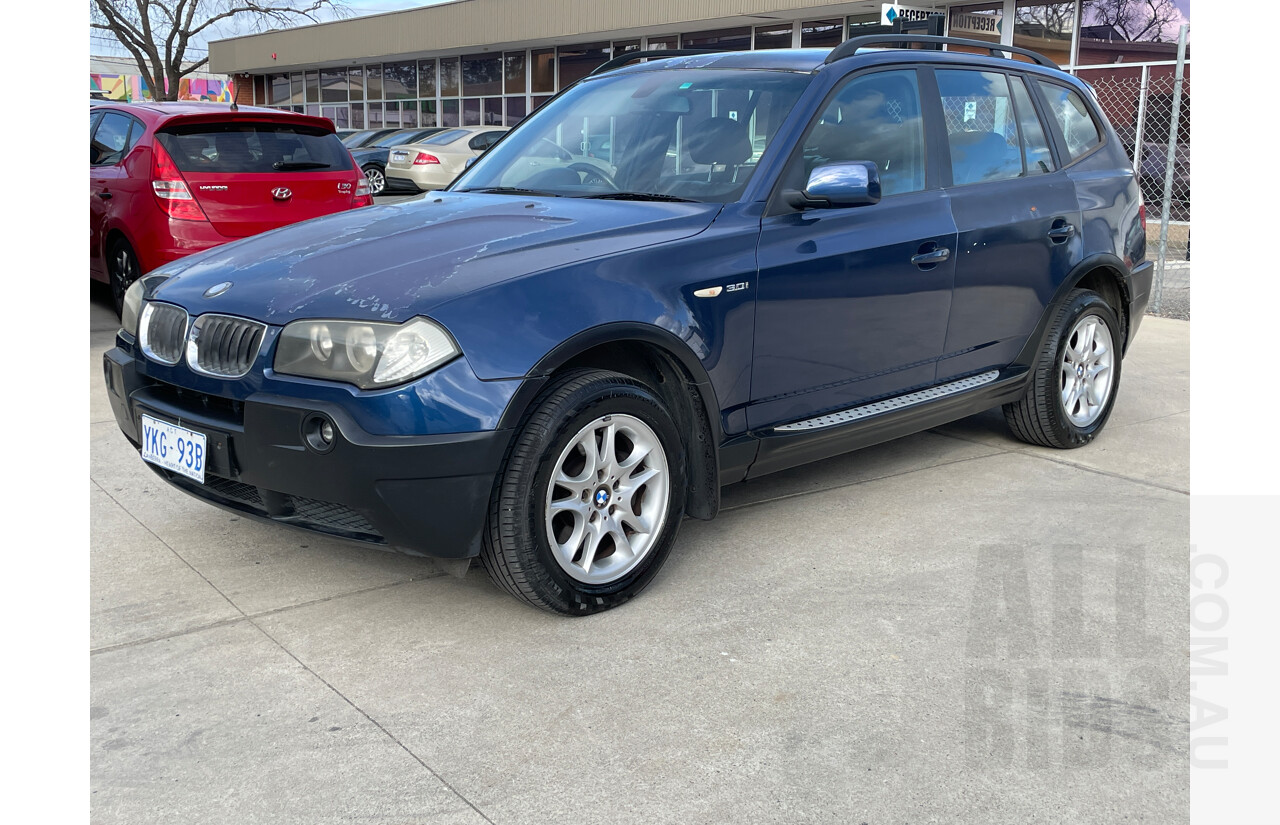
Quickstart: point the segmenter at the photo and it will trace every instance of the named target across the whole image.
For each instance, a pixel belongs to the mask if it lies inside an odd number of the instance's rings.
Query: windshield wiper
[[[460,189],[452,191],[463,192],[471,192],[491,194],[507,194],[533,196],[548,197],[560,197],[560,195],[551,192],[515,187],[482,187],[480,188]]]
[[[332,164],[316,161],[279,161],[272,164],[273,168],[277,170],[295,170],[325,168],[329,168]]]
[[[600,194],[583,196],[587,199],[599,199],[645,201],[678,202],[699,202],[692,199],[666,194],[638,192],[612,192]]]

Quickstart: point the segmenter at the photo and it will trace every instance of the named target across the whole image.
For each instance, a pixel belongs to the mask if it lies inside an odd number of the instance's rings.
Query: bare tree
[[[1060,2],[1034,6],[1019,6],[1016,10],[1016,17],[1018,25],[1029,27],[1042,26],[1044,37],[1070,40],[1072,28],[1074,24],[1074,3]]]
[[[233,18],[240,18],[258,30],[305,20],[318,21],[318,13],[325,9],[340,15],[346,13],[342,0],[90,0],[90,27],[108,32],[132,55],[155,100],[177,100],[180,79],[205,66],[209,57],[187,61],[187,52],[214,24]]]
[[[1170,25],[1181,18],[1173,0],[1084,0],[1082,15],[1089,25],[1099,25],[1110,26],[1128,42],[1146,41],[1161,41]]]

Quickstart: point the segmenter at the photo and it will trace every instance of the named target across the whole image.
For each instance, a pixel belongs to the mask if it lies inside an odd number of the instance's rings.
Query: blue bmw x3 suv
[[[106,385],[119,427],[157,474],[187,493],[240,513],[437,560],[459,572],[477,555],[497,585],[536,607],[575,616],[615,607],[644,589],[669,555],[682,517],[714,518],[722,486],[905,435],[1001,405],[1014,436],[1035,444],[1071,449],[1091,442],[1104,427],[1118,391],[1123,355],[1143,318],[1151,282],[1142,201],[1131,164],[1087,86],[1033,53],[967,41],[988,54],[901,48],[875,37],[848,41],[833,51],[625,55],[558,95],[508,134],[447,188],[410,201],[312,220],[191,256],[152,272],[129,291],[115,348],[105,355]],[[937,49],[941,38],[911,39]]]

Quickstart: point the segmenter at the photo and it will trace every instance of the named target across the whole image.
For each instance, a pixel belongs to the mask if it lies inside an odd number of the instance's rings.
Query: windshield
[[[582,197],[616,197],[728,202],[740,196],[763,151],[811,78],[806,74],[751,70],[672,69],[629,73],[583,82],[546,105],[472,166],[451,188],[457,191],[510,190]]]

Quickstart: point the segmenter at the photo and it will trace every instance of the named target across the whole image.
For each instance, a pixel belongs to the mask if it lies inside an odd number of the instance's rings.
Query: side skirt
[[[911,393],[785,425],[755,434],[759,442],[757,455],[746,476],[750,479],[877,444],[942,425],[1018,399],[1024,394],[1028,371],[1025,367],[1015,367],[963,379]]]

